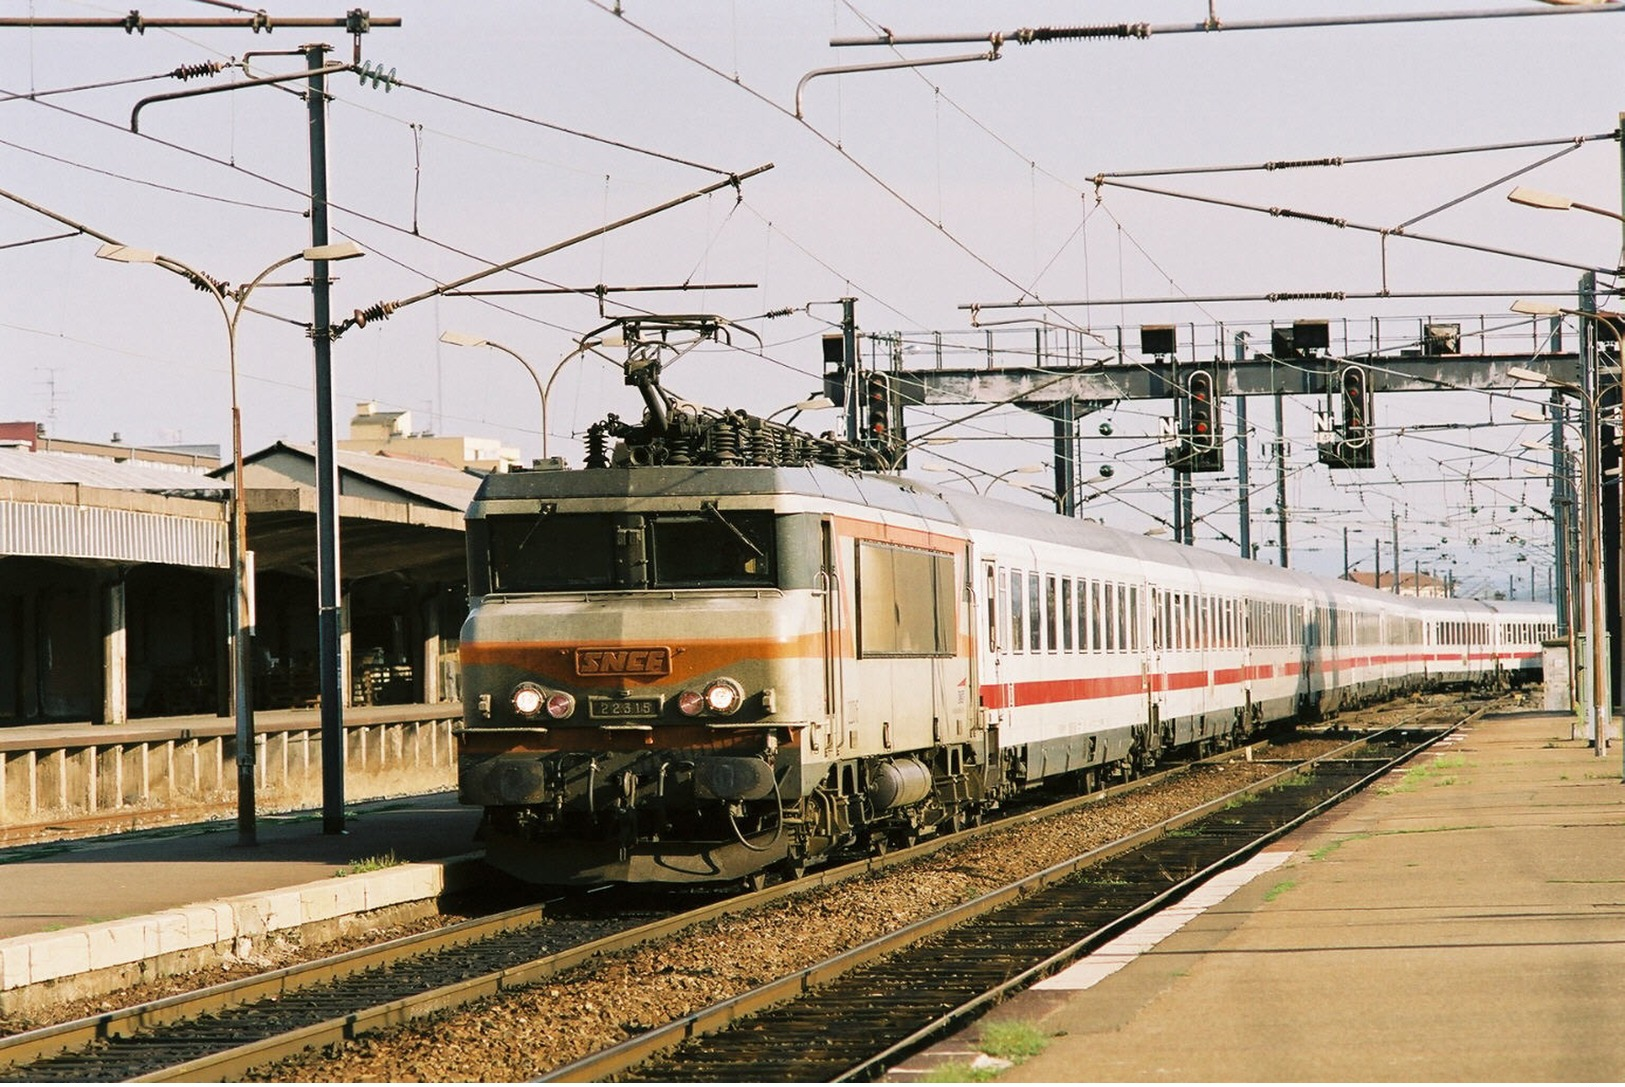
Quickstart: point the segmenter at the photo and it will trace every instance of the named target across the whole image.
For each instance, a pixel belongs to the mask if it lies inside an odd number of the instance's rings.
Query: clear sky
[[[746,283],[750,289],[624,294],[606,312],[714,313],[738,324],[732,345],[697,349],[667,371],[667,385],[692,400],[767,414],[818,388],[819,342],[850,294],[863,332],[945,333],[949,344],[986,343],[967,306],[1024,299],[1096,305],[982,310],[1000,342],[1030,343],[1037,323],[1070,331],[1090,359],[1147,323],[1175,323],[1198,356],[1213,353],[1219,333],[1325,317],[1351,348],[1405,342],[1426,318],[1460,321],[1468,349],[1521,350],[1533,329],[1505,311],[1513,292],[1561,299],[1585,268],[1619,264],[1619,225],[1603,217],[1517,208],[1504,195],[1519,183],[1612,209],[1621,203],[1620,144],[1532,145],[1615,130],[1625,14],[1177,34],[1003,46],[1001,60],[812,79],[794,116],[797,82],[814,68],[983,52],[987,43],[832,49],[832,36],[960,34],[1131,21],[1192,28],[1214,12],[1224,23],[1407,12],[1549,10],[1533,0],[1163,0],[1006,3],[760,0],[620,0],[439,0],[398,0],[369,8],[405,23],[361,38],[362,59],[410,83],[389,92],[335,76],[329,138],[333,237],[355,239],[369,256],[336,266],[335,314],[415,294],[767,163],[774,168],[730,189],[483,281],[487,288]],[[133,135],[129,115],[140,97],[246,78],[239,68],[212,80],[131,82],[185,65],[326,40],[347,60],[352,42],[340,31],[0,29],[0,97],[0,120],[0,187],[116,238],[239,283],[309,243],[305,109],[294,93],[269,86],[147,106]],[[91,238],[47,240],[61,225],[0,202],[0,417],[44,420],[55,435],[145,443],[230,442],[224,324],[208,298],[158,269],[96,261]],[[1287,401],[1293,564],[1340,572],[1344,526],[1362,568],[1397,513],[1405,568],[1453,569],[1470,589],[1547,589],[1549,486],[1519,442],[1545,435],[1511,421],[1512,397],[1464,393],[1383,397],[1377,470],[1334,474],[1314,464],[1309,396]],[[532,382],[506,354],[440,344],[447,329],[504,343],[546,375],[603,316],[591,297],[432,298],[343,336],[334,347],[339,433],[359,400],[412,411],[417,429],[491,436],[539,455],[539,408]],[[1115,467],[1084,512],[1138,532],[1170,517],[1156,424],[1167,403],[1124,404],[1088,420],[1084,475]],[[238,332],[246,447],[312,439],[311,351],[299,327],[250,314]],[[943,432],[961,439],[912,460],[994,473],[1050,459],[1048,423],[1007,408]],[[641,405],[611,365],[588,355],[562,369],[550,401],[550,450],[579,463],[581,432],[608,411],[635,417]],[[1274,555],[1273,483],[1258,455],[1274,424],[1268,400],[1252,400],[1254,542]],[[1226,551],[1237,532],[1234,472],[1200,483],[1198,543]],[[1205,201],[1092,184],[1095,175],[1330,158],[1341,167],[1168,173],[1133,183]],[[0,5],[0,16],[123,17],[130,5],[37,0]],[[308,321],[309,292],[264,286],[255,308]],[[152,0],[144,17],[230,17],[216,3]],[[1357,229],[1408,226],[1406,230],[1544,258],[1527,260]],[[270,16],[343,16],[343,4],[269,0]],[[1272,292],[1414,296],[1271,303]],[[296,70],[297,57],[253,57],[253,76]],[[1495,152],[1391,158],[1399,153],[1528,144]],[[914,433],[964,411],[911,411]],[[1273,207],[1345,220],[1343,228],[1267,213]],[[999,483],[994,493],[1037,506],[1044,499]],[[801,418],[815,430],[837,425],[828,411]]]

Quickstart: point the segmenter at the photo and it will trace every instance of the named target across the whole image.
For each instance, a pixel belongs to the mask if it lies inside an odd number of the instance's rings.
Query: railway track
[[[245,1076],[249,1070],[280,1058],[547,979],[599,956],[669,937],[682,930],[725,915],[746,913],[786,896],[915,860],[947,844],[999,829],[995,824],[948,839],[940,839],[835,869],[791,883],[681,911],[669,901],[655,918],[623,902],[614,909],[626,930],[588,939],[549,920],[557,905],[530,906],[190,994],[0,1039],[0,1077],[41,1082],[137,1080],[220,1080]],[[1048,814],[1076,808],[1180,774],[1177,768],[1140,781],[1052,806]]]
[[[1249,788],[1250,798],[1224,797],[1179,818],[1035,875],[859,948],[558,1069],[545,1079],[562,1081],[745,1082],[833,1082],[870,1080],[1008,996],[1063,967],[1282,835],[1328,809],[1453,731],[1463,723],[1409,734],[1397,728],[1356,743]]]

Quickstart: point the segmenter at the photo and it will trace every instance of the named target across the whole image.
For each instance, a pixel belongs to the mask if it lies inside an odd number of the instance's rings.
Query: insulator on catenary
[[[1090,26],[1023,28],[1011,35],[1018,43],[1023,45],[1041,42],[1103,38],[1148,38],[1151,32],[1149,24],[1143,22],[1134,24],[1125,23]]]
[[[215,75],[222,71],[225,66],[223,63],[215,61],[207,61],[194,64],[180,66],[169,73],[172,78],[183,81],[195,78]]]
[[[399,82],[396,76],[396,69],[392,66],[386,73],[381,64],[375,67],[371,62],[365,62],[354,69],[359,76],[361,85],[365,86],[370,82],[373,89],[377,89],[381,83],[386,93],[390,92]]]
[[[397,302],[379,302],[365,309],[359,309],[354,312],[353,319],[356,328],[364,327],[370,321],[382,321],[391,316],[397,307]]]

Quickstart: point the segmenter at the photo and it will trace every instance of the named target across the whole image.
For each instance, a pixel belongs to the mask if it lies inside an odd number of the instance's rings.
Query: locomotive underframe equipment
[[[877,847],[976,822],[991,805],[972,748],[949,746],[894,758],[853,760],[830,765],[823,778],[805,789],[793,765],[775,766],[773,749],[755,755],[691,751],[612,750],[466,754],[459,761],[460,801],[487,809],[479,832],[491,863],[532,883],[568,885],[610,881],[700,883],[736,880],[773,865],[796,869],[855,843]]]

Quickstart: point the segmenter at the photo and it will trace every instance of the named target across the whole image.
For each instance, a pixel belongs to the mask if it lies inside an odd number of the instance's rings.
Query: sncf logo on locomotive
[[[671,651],[665,647],[632,647],[628,648],[578,648],[575,652],[575,670],[578,676],[605,675],[665,676],[671,672]]]

